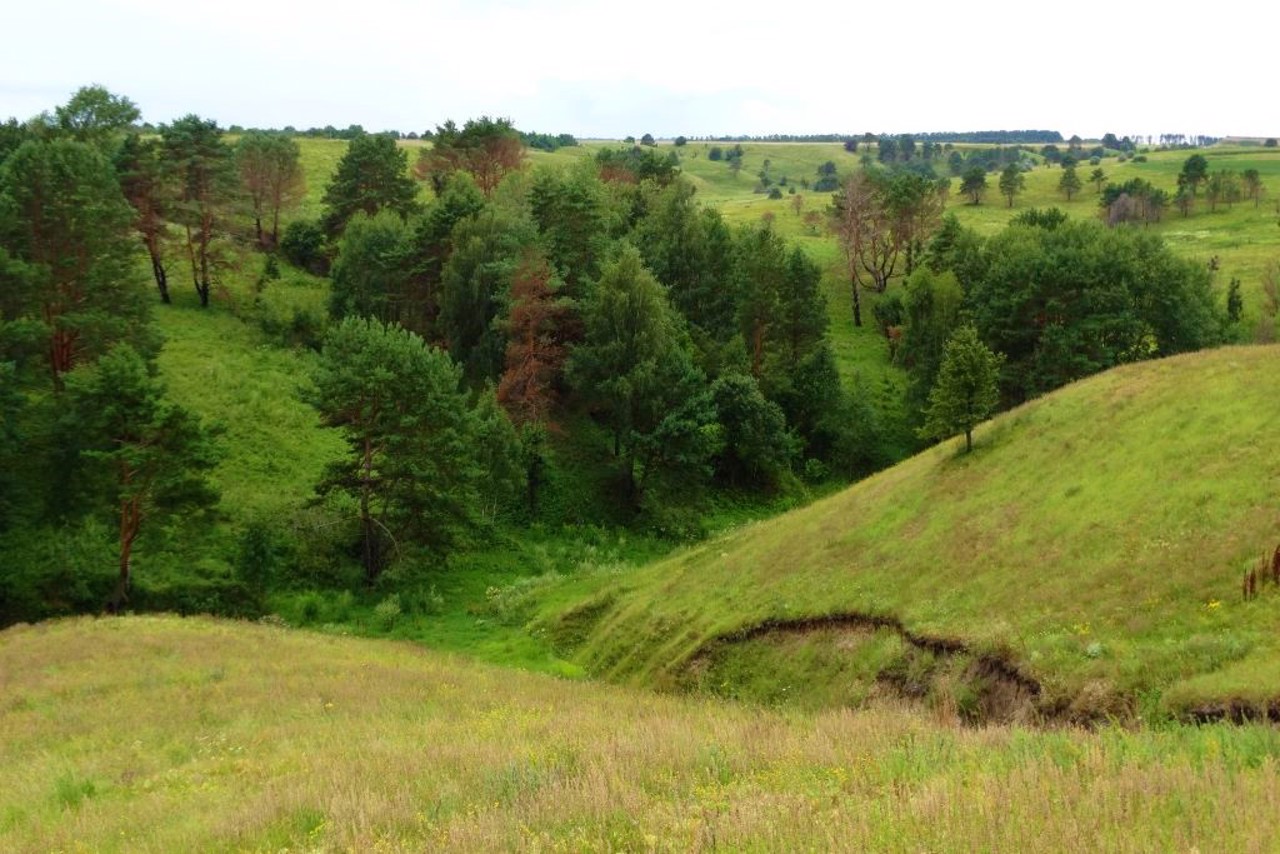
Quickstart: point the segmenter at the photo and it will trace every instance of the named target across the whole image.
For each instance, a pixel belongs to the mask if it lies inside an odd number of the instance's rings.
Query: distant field
[[[9,851],[178,852],[182,851],[861,851],[1261,851],[1274,849],[1280,828],[1280,731],[1262,726],[1039,732],[1016,728],[957,729],[896,707],[806,715],[559,680],[480,665],[402,644],[331,637],[259,625],[165,617],[66,620],[0,631],[0,847]]]

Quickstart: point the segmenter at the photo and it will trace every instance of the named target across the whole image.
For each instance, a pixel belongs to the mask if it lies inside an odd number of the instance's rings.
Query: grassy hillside
[[[574,683],[467,663],[400,644],[328,637],[267,626],[170,618],[131,617],[19,626],[0,634],[0,849],[12,851],[414,851],[995,850],[1134,851],[1271,849],[1280,831],[1280,734],[1268,727],[1173,728],[1165,731],[1039,732],[1001,728],[960,731],[898,709],[800,715]]]
[[[1268,584],[1255,602],[1241,601],[1241,574],[1280,543],[1280,452],[1273,390],[1280,381],[1280,350],[1238,347],[1124,367],[1069,387],[998,418],[978,431],[973,455],[958,454],[959,439],[944,444],[816,504],[741,530],[619,578],[584,580],[547,610],[543,628],[591,672],[617,680],[669,686],[688,683],[775,699],[840,682],[836,702],[856,701],[892,682],[920,693],[941,691],[960,706],[986,703],[988,689],[971,683],[1025,681],[1037,710],[1082,717],[1162,711],[1218,713],[1244,707],[1265,711],[1280,700],[1280,589]],[[832,614],[849,618],[839,626],[812,621]],[[828,645],[822,651],[795,641],[796,634]],[[773,621],[780,631],[753,633],[751,628]]]

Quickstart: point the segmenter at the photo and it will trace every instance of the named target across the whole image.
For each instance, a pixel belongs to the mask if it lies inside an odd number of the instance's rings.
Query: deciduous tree
[[[986,171],[983,167],[975,165],[967,169],[963,175],[961,185],[961,193],[969,197],[971,205],[977,205],[981,203],[982,198],[988,187]]]
[[[1074,165],[1063,168],[1061,176],[1059,180],[1058,187],[1059,191],[1063,193],[1069,203],[1072,199],[1073,195],[1078,192],[1082,187],[1082,182],[1078,174]]]
[[[235,155],[241,181],[250,204],[258,244],[266,248],[273,248],[279,243],[279,224],[281,212],[297,205],[305,195],[305,182],[300,163],[300,148],[294,140],[281,134],[250,132],[241,137],[236,146]],[[269,233],[263,230],[264,218],[270,225]]]
[[[435,130],[432,148],[420,150],[414,173],[424,180],[429,180],[437,193],[441,192],[450,174],[459,171],[470,173],[485,197],[491,197],[502,179],[509,173],[522,167],[525,155],[521,137],[509,119],[494,119],[484,116],[479,119],[468,120],[460,130],[451,119]]]

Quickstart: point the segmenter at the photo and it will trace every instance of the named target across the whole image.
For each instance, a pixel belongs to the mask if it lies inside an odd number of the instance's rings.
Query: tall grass
[[[1172,728],[1158,731],[1042,732],[1000,728],[961,730],[897,709],[803,715],[564,681],[472,665],[398,644],[327,637],[255,625],[136,617],[24,626],[0,633],[0,849],[19,851],[168,852],[182,850],[292,851],[558,850],[1138,851],[1275,849],[1280,822],[1279,733],[1264,727]]]

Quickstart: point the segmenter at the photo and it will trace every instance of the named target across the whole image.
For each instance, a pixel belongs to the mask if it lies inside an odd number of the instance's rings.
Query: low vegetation
[[[1021,848],[1030,838],[1053,850],[1266,850],[1277,835],[1277,731],[1257,726],[1102,731],[960,730],[892,704],[857,714],[844,710],[801,715],[534,676],[423,651],[411,645],[323,636],[266,626],[195,619],[132,617],[109,621],[82,618],[0,632],[0,757],[9,771],[0,785],[0,845],[8,849],[161,852],[180,850],[791,850],[804,849],[905,851]]]

